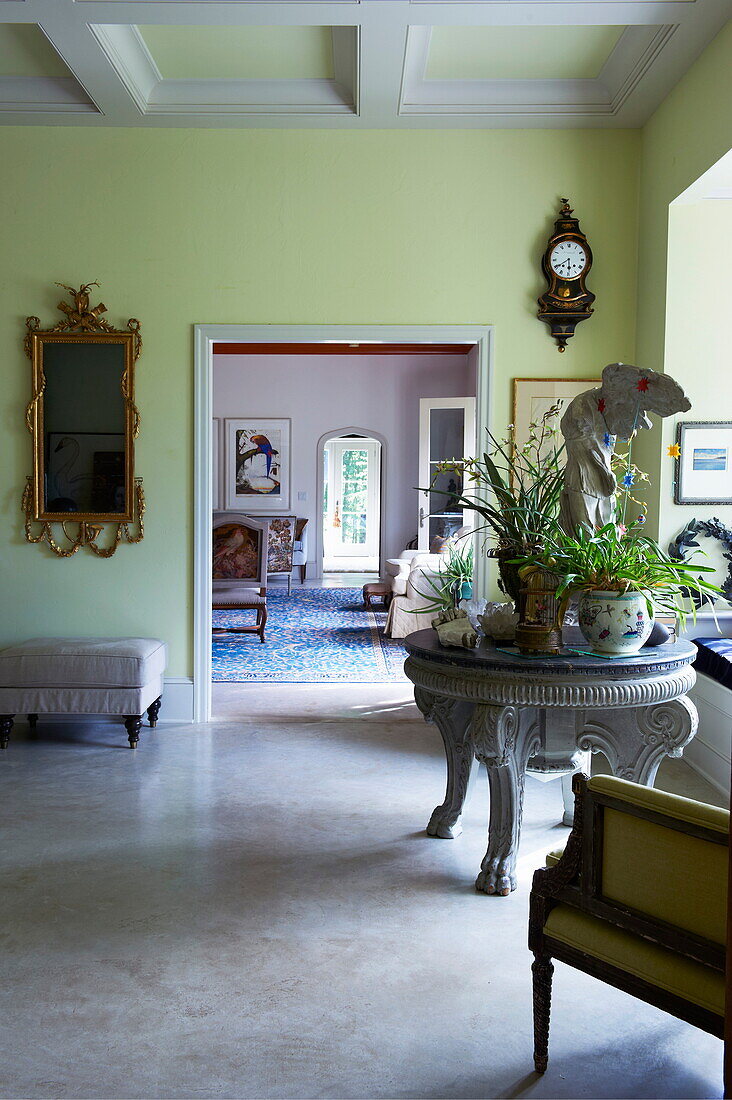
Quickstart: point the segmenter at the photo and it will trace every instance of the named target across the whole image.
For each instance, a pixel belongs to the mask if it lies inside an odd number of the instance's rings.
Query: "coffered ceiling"
[[[0,122],[17,125],[51,124],[132,126],[418,128],[570,127],[634,127],[642,124],[732,14],[732,0],[322,0],[0,0]]]

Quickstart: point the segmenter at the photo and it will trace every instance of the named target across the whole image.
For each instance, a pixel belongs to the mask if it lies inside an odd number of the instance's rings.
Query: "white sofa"
[[[434,600],[435,594],[429,582],[438,582],[440,565],[444,558],[438,554],[427,554],[419,552],[405,552],[411,555],[406,563],[408,568],[393,578],[404,591],[392,595],[385,631],[386,635],[393,638],[402,638],[415,631],[429,627],[437,612],[421,610]]]
[[[392,597],[406,595],[409,573],[416,558],[420,559],[420,564],[426,565],[433,570],[437,569],[441,560],[441,554],[431,554],[425,551],[415,550],[405,550],[396,558],[385,560],[385,572],[391,583]]]

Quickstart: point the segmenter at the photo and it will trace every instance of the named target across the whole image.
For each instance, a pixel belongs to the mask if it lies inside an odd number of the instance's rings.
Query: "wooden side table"
[[[685,695],[697,679],[692,665],[697,649],[685,639],[640,651],[640,655],[614,660],[572,655],[532,660],[501,652],[483,640],[475,651],[442,647],[432,629],[415,632],[404,640],[408,655],[404,671],[415,686],[415,700],[427,721],[436,724],[443,738],[447,762],[446,800],[434,810],[427,827],[428,835],[448,839],[456,837],[474,758],[486,764],[490,788],[489,843],[475,886],[481,892],[505,896],[516,887],[515,867],[520,835],[525,771],[563,772],[576,767],[586,752],[605,754],[614,775],[651,787],[663,756],[680,756],[695,734],[698,722],[695,706]]]

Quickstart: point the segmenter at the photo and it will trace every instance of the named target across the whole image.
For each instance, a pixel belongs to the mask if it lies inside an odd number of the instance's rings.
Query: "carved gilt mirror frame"
[[[90,291],[96,282],[74,288],[58,283],[70,296],[72,305],[62,300],[57,307],[65,316],[50,329],[42,330],[37,316],[27,317],[24,348],[32,364],[32,397],[26,409],[26,422],[33,444],[33,473],[27,480],[22,499],[27,541],[47,544],[60,557],[69,557],[85,546],[99,557],[111,557],[121,542],[136,543],[143,539],[145,502],[141,478],[135,476],[134,442],[139,434],[140,417],[134,401],[134,369],[142,347],[139,321],[131,317],[126,329],[116,329],[102,317],[107,307],[101,303],[90,309]],[[60,525],[60,534],[54,535],[54,525]]]

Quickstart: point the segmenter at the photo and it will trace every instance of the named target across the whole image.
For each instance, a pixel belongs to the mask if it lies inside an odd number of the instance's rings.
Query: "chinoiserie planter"
[[[650,636],[654,621],[653,616],[649,615],[646,598],[639,592],[620,593],[611,591],[584,591],[579,597],[578,612],[579,628],[594,652],[610,656],[637,653]]]

